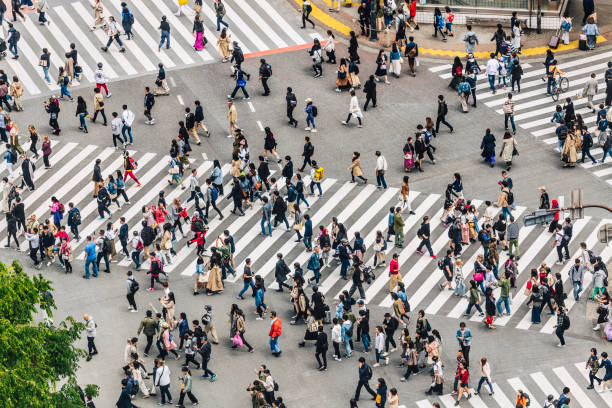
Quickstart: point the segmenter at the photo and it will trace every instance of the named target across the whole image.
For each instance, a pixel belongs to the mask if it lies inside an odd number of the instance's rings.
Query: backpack
[[[108,238],[104,237],[103,240],[102,251],[107,254],[111,252],[111,246],[110,241]]]
[[[426,319],[424,319],[424,327],[428,332],[431,331],[431,326],[428,320]]]
[[[448,110],[447,105],[444,101],[443,104],[443,114],[446,115],[448,114]]]
[[[139,284],[135,279],[131,281],[130,290],[132,294],[136,293],[139,289]]]
[[[216,187],[212,186],[210,187],[211,191],[211,197],[212,201],[216,201],[218,197],[219,193]]]
[[[59,203],[58,209],[59,213],[63,215],[65,212],[65,208],[63,204]]]
[[[268,64],[266,64],[266,68],[268,75],[268,76],[272,76],[272,69],[270,65]]]
[[[135,21],[134,16],[132,13],[129,13],[127,17],[128,22],[133,25]]]
[[[444,260],[442,259],[440,259],[437,261],[438,269],[443,270],[444,270]]]
[[[587,250],[587,253],[589,258],[589,262],[593,265],[597,262],[597,258],[594,254],[592,250]]]
[[[140,240],[137,242],[136,249],[138,251],[139,251],[143,249],[144,248],[144,244],[143,244],[142,240]]]
[[[20,32],[16,30],[14,33],[14,38],[15,42],[16,42],[20,40]]]
[[[74,209],[72,213],[72,223],[76,225],[80,225],[81,223],[81,215],[79,210],[78,209]]]
[[[568,330],[570,327],[570,320],[568,316],[564,314],[562,326],[564,330]]]
[[[131,390],[130,394],[133,396],[137,395],[137,394],[139,390],[139,383],[138,381],[134,379],[133,381]]]
[[[317,107],[313,105],[312,108],[312,113],[313,117],[317,117],[318,113],[318,111]]]
[[[507,203],[510,205],[514,203],[514,197],[512,192],[510,191],[508,192],[507,193]]]
[[[372,378],[372,370],[370,366],[368,364],[367,369],[367,371],[366,376],[368,380]]]
[[[323,179],[324,175],[324,171],[323,167],[318,167],[315,173],[315,180],[319,181]]]
[[[480,243],[484,242],[484,231],[482,228],[478,233],[478,234],[477,238]]]
[[[18,156],[15,150],[13,149],[11,149],[10,152],[10,159],[13,164],[16,164],[18,159]]]

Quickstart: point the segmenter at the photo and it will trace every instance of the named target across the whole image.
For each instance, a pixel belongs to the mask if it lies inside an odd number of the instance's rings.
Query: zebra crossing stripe
[[[581,363],[577,363],[576,362],[575,367],[580,373],[583,378],[588,381],[589,379],[589,375],[588,375],[590,371],[588,368],[585,368],[585,364],[586,363],[582,362]],[[612,396],[611,394],[607,392],[602,392],[604,393],[599,393],[600,396],[604,401],[608,408],[612,408]]]
[[[402,278],[406,290],[428,266],[433,259],[427,255],[423,255]],[[432,245],[433,253],[441,256],[440,252],[448,242],[448,238],[447,234],[441,234]],[[409,257],[415,252],[417,247],[420,243],[420,238],[415,237],[400,255],[400,264],[403,264],[402,256]],[[442,275],[442,272],[436,266],[435,269],[429,276],[422,287],[429,287],[433,288]],[[421,302],[426,294],[421,293],[417,289],[407,302],[415,307]],[[384,307],[390,307],[392,304],[392,299],[388,294],[380,305]],[[472,200],[472,205],[477,208],[482,204],[482,200]]]
[[[259,4],[262,9],[266,11],[273,21],[275,21],[278,25],[285,33],[288,37],[292,39],[295,44],[302,44],[306,41],[293,29],[272,5],[266,0],[260,0],[254,4]]]
[[[342,202],[347,195],[352,191],[356,184],[354,183],[344,183],[341,187],[316,213],[312,215],[312,221],[313,225],[316,225],[323,221],[323,220],[336,205],[337,203]],[[268,237],[263,240],[259,244],[249,255],[254,261],[256,263],[277,240],[286,235],[283,235],[287,232],[293,233],[293,228],[290,228],[286,231],[279,231],[278,235],[273,233],[272,237]],[[237,268],[240,272],[244,266],[244,261]],[[270,257],[276,262],[276,256],[274,255]],[[276,252],[283,253],[280,250]],[[257,224],[256,227],[260,227]]]
[[[261,17],[245,0],[235,0],[236,5],[246,13],[255,23],[274,43],[277,47],[282,48],[287,47],[288,45]]]
[[[167,67],[171,67],[175,65],[173,58],[169,55],[167,50],[163,47],[158,53],[157,48],[159,42],[150,37],[148,38],[142,33],[146,33],[145,29],[136,21],[135,26],[137,31],[146,43],[152,45],[152,50],[158,55],[159,55],[162,62]],[[149,7],[145,7],[141,0],[133,0],[132,3],[138,10],[141,16],[143,16],[150,26],[155,28],[159,26],[159,20],[155,18]],[[171,48],[185,64],[191,64],[195,61],[191,57],[180,45],[177,41],[171,42]],[[116,3],[118,0],[111,0]]]
[[[51,146],[53,150],[58,146],[59,141],[58,141],[54,139],[52,140],[51,141]],[[4,173],[8,171],[5,164],[0,171],[0,177],[4,177]],[[29,157],[31,161],[36,164],[42,160],[42,155],[39,155],[39,158],[35,161],[33,157]],[[17,169],[15,167],[14,174],[17,173]],[[28,149],[28,153],[32,153],[29,151]]]
[[[378,227],[370,231],[370,234],[364,238],[364,244],[367,248],[375,243],[376,236],[376,232],[380,230],[383,234],[384,238],[384,227],[389,223],[387,219],[389,215],[388,212],[385,217],[380,223]],[[368,221],[372,219],[383,207],[382,207],[388,200],[387,198],[385,201],[380,203],[381,207],[370,217],[364,217],[364,225],[367,225]],[[343,290],[349,290],[353,283],[349,280],[340,291],[336,294],[334,298],[338,299]],[[410,191],[408,199],[411,203],[421,193],[416,191]],[[360,231],[356,227],[359,225],[355,224],[349,229],[347,236],[352,237],[356,231]],[[397,194],[397,189],[386,189],[385,194],[389,193],[391,197]],[[388,243],[386,252],[389,254],[394,247],[393,243]],[[403,203],[398,203],[395,207],[401,207]],[[364,253],[364,263],[367,263],[367,261]],[[337,276],[339,277],[340,268],[339,267]],[[418,218],[418,214],[415,213],[414,217]]]
[[[429,71],[433,72],[435,72],[433,73],[442,71],[453,68],[451,64],[443,64],[445,65],[441,65],[429,68]]]
[[[595,407],[599,405],[592,402],[583,390],[581,385],[579,385],[564,367],[558,367],[553,369],[553,371],[566,387],[567,385],[571,390],[572,396],[578,403],[580,405],[584,407]]]
[[[556,324],[556,317],[552,316],[545,324],[540,331],[542,333],[552,334],[556,330],[552,327]],[[593,274],[589,273],[585,273],[583,284],[583,288],[587,289],[585,290],[582,297],[589,298],[588,289],[592,281]],[[604,263],[607,263],[612,255],[612,247],[607,246],[604,250],[600,255]],[[576,303],[573,297],[568,296],[568,298],[565,303],[567,310],[567,314],[572,308]],[[600,224],[595,231],[598,231],[603,224]],[[609,222],[611,220],[606,220]]]
[[[193,44],[195,41],[195,36],[187,29],[167,6],[163,2],[155,1],[151,3],[153,3],[159,10],[162,14],[166,16],[168,21],[175,32],[177,31],[187,42],[187,44]],[[214,60],[214,59],[206,50],[202,50],[196,53],[203,61],[208,62]],[[175,45],[170,44],[172,48],[177,44],[175,40]]]
[[[138,73],[138,71],[118,49],[113,47],[113,43],[109,47],[107,52],[117,61],[119,66],[129,75],[134,75]],[[93,26],[94,20],[93,18],[80,2],[71,3],[73,8],[80,16],[83,21],[89,26]],[[109,39],[108,35],[105,35],[102,30],[96,29],[92,33],[96,36],[99,42],[104,47]],[[118,47],[120,46],[114,40],[113,42]]]
[[[535,398],[535,394],[528,390],[525,385],[519,378],[515,377],[507,380],[508,382],[515,392],[519,390],[520,390],[533,398]]]
[[[480,397],[481,396],[475,395],[475,391],[472,387],[470,390],[472,397],[468,400],[472,407],[477,408],[488,408],[487,406]]]
[[[230,41],[238,41],[243,52],[243,54],[247,54],[251,52],[250,50],[242,38],[237,35],[234,31],[227,27],[227,33],[231,35]],[[202,11],[208,18],[210,22],[216,22],[216,14],[208,4],[204,3],[202,5]],[[212,41],[213,45],[217,51],[219,50],[216,41]],[[232,27],[232,25],[229,26]]]
[[[415,402],[418,408],[432,408],[432,404],[427,400],[421,400]],[[402,407],[407,408],[404,406],[400,406],[400,408]]]
[[[36,95],[41,93],[41,91],[30,76],[25,68],[18,61],[11,58],[4,59],[7,61],[10,67],[18,77],[22,83],[24,87],[26,92],[31,95]]]
[[[26,57],[24,58],[37,66],[38,65],[39,57],[32,49],[29,44],[25,41],[19,41],[19,51]],[[51,90],[56,90],[60,87],[52,81],[48,84],[44,78],[44,74],[41,67],[41,70],[36,69],[36,71],[47,87]]]
[[[57,69],[64,66],[63,62],[59,56],[64,54],[57,53],[46,40],[47,40],[47,36],[43,35],[35,25],[32,19],[28,19],[24,21],[24,26],[33,38],[40,48],[46,48],[51,52],[50,60],[51,64]],[[50,70],[53,67],[49,66]],[[39,69],[42,71],[42,68]]]
[[[445,408],[454,408],[456,400],[451,396],[447,394],[439,397],[440,401],[441,401]]]
[[[66,38],[61,27],[57,24],[61,21],[55,20],[53,26],[47,26],[49,31],[55,38],[63,49],[64,51],[68,51],[70,47],[71,42]],[[94,74],[88,65],[84,63],[84,58],[78,58],[81,55],[77,55],[77,59],[78,65],[82,67],[82,74],[88,81],[93,82],[94,80]],[[59,54],[64,55],[65,53]]]
[[[232,23],[232,26],[237,27],[245,36],[247,38],[256,46],[259,51],[264,51],[270,49],[262,39],[251,29],[249,24],[245,23],[244,21],[234,10],[228,3],[225,3],[225,7],[228,17]]]
[[[85,237],[94,233],[106,222],[108,222],[108,219],[101,220],[97,217],[86,225],[80,233],[81,236]],[[149,181],[167,164],[163,157],[161,160],[158,160],[152,169],[139,179],[142,184],[146,183]],[[128,220],[134,215],[141,210],[141,206],[148,204],[142,200],[137,203],[132,203],[132,207],[128,211],[128,212],[122,215]],[[97,208],[97,204],[96,200],[92,200],[81,212],[81,218],[84,219]],[[139,167],[142,169],[148,161],[152,160],[155,154],[147,153],[142,158],[138,159]],[[135,185],[134,185],[126,191],[127,197],[134,196],[140,189]],[[73,251],[75,251],[86,240],[82,240],[74,245],[73,246]],[[83,259],[82,253],[79,259]]]
[[[612,167],[608,167],[608,168],[594,172],[593,173],[595,176],[600,177],[604,177],[609,175],[612,174]]]
[[[497,383],[492,383],[494,393],[492,397],[497,403],[501,408],[515,408],[515,404],[512,403],[506,396],[501,389]]]
[[[555,125],[535,131],[531,132],[532,136],[539,137],[544,135],[555,134],[556,127]],[[591,111],[587,108],[580,110],[576,112],[579,113],[583,116],[583,120],[585,124],[592,123],[596,121],[596,115],[584,117]],[[557,140],[557,136],[549,139],[543,140],[546,143],[551,144],[555,144]],[[549,119],[548,123],[552,123]],[[552,143],[547,141],[552,140]],[[534,125],[530,127],[535,127]]]
[[[124,40],[124,45],[127,51],[132,53],[140,63],[144,67],[145,71],[155,71],[157,68],[157,64],[154,64],[140,48],[134,39],[133,39],[128,42]],[[111,1],[106,4],[110,5],[109,9],[114,7],[117,16],[121,16],[122,12],[120,6],[117,1]],[[155,55],[154,44],[153,42],[145,42],[153,51],[153,55]],[[137,29],[136,21],[133,28]],[[145,34],[148,38],[148,35],[145,31]],[[147,40],[143,38],[143,40]]]
[[[504,316],[496,319],[495,324],[499,326],[505,326],[514,315],[520,308],[520,307],[527,299],[524,293],[527,281],[515,294],[512,300],[512,307],[510,316]],[[570,241],[571,244],[587,224],[591,217],[587,216],[586,217],[577,221],[573,227],[573,235]],[[556,250],[552,249],[544,261],[550,266],[555,260],[556,256]],[[525,263],[521,261],[520,265],[528,264],[529,262]],[[527,314],[531,313],[528,310]]]
[[[84,49],[93,59],[96,63],[102,63],[105,74],[110,79],[118,78],[118,75],[113,68],[100,53],[97,48],[83,32],[64,7],[62,5],[54,7],[54,9],[58,18],[62,20],[67,27],[69,27],[73,34],[83,46],[81,49]],[[83,57],[81,54],[81,60]]]
[[[376,190],[376,186],[370,184],[364,186],[361,192],[354,199],[350,200],[349,204],[337,218],[339,223],[344,223],[370,196]],[[260,268],[255,268],[260,276],[264,277],[268,275],[274,268],[276,261],[275,257],[270,257],[266,263]],[[287,254],[297,246],[303,244],[288,239],[287,242],[277,251],[283,254]],[[319,211],[311,219],[313,226],[320,224],[326,216],[328,215]],[[302,264],[306,262],[311,253],[303,251],[292,262]],[[337,203],[343,201],[335,201]]]
[[[531,373],[530,375],[533,380],[538,386],[540,388],[544,395],[556,395],[559,391],[555,389],[555,388],[549,381],[545,375],[541,372]]]
[[[383,193],[375,203],[369,207],[367,211],[353,224],[347,233],[348,234],[363,230],[371,219],[375,217],[378,212],[388,205],[388,203],[397,193],[398,189],[389,189]],[[321,293],[325,295],[336,283],[340,278],[340,266],[334,269],[322,283],[319,289]],[[384,230],[387,225],[388,213],[382,219],[370,232],[364,239],[364,244],[366,248],[371,246],[375,240],[377,230]],[[306,260],[304,257],[304,263]]]

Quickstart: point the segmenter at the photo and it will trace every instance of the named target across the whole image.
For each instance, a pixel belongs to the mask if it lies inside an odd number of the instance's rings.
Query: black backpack
[[[510,205],[514,203],[514,197],[512,192],[510,191],[508,192],[507,193],[507,203]]]
[[[130,290],[132,294],[136,293],[139,289],[139,283],[134,279],[131,281]]]
[[[562,326],[564,330],[568,330],[570,327],[570,320],[568,316],[564,314]]]
[[[15,42],[19,41],[20,39],[20,33],[19,31],[15,31],[14,34],[14,38]]]
[[[372,370],[370,366],[368,364],[367,369],[367,375],[366,375],[368,380],[371,379],[373,374],[372,375]]]
[[[10,159],[13,164],[15,164],[17,162],[18,158],[18,156],[15,150],[13,149],[11,149],[10,152]]]
[[[74,210],[72,213],[72,223],[75,225],[80,225],[81,223],[81,215],[79,210],[78,209],[74,209]]]
[[[268,64],[266,64],[266,69],[268,76],[272,76],[272,69],[270,65]]]
[[[312,108],[312,113],[313,117],[317,117],[318,113],[318,111],[317,107],[313,105]]]
[[[103,245],[102,249],[105,254],[107,254],[111,252],[111,246],[110,241],[108,238],[104,237],[103,240]]]

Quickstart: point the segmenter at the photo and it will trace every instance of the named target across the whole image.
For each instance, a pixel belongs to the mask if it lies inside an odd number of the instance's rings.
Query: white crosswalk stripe
[[[451,291],[440,292],[437,286],[443,279],[442,272],[428,255],[415,252],[421,240],[415,236],[424,215],[430,216],[431,240],[434,253],[442,257],[448,247],[448,235],[440,220],[442,213],[440,195],[410,191],[410,201],[415,214],[404,213],[406,242],[403,248],[397,248],[389,241],[386,252],[388,262],[395,251],[399,254],[400,271],[412,310],[424,309],[427,314],[460,319],[467,308],[467,299],[452,296]],[[90,170],[75,172],[76,166],[93,162],[97,157],[102,160],[103,178],[123,167],[121,152],[110,148],[62,142],[54,145],[54,152],[51,156],[52,169],[35,172],[36,190],[23,192],[26,215],[34,214],[40,219],[47,217],[51,196],[55,196],[66,206],[71,201],[80,210],[82,221],[80,234],[83,238],[104,228],[109,219],[98,219],[96,200],[91,197],[92,187]],[[287,233],[284,224],[275,229],[272,237],[260,237],[261,204],[258,200],[239,217],[230,213],[233,205],[226,195],[216,202],[225,218],[221,220],[211,211],[206,247],[214,245],[215,238],[226,229],[234,236],[236,275],[225,280],[228,290],[236,290],[246,257],[253,259],[253,270],[267,280],[267,286],[274,287],[275,253],[282,253],[288,265],[299,263],[304,269],[310,256],[302,242],[296,242],[292,227]],[[333,216],[347,228],[347,235],[352,243],[355,232],[359,232],[366,247],[364,263],[372,265],[374,255],[373,246],[377,230],[386,235],[390,206],[397,206],[398,190],[393,187],[381,192],[372,184],[362,185],[326,178],[323,183],[323,197],[308,197],[310,207],[307,211],[315,228],[321,225],[329,228]],[[550,247],[551,235],[539,226],[522,227],[519,221],[519,239],[522,256],[518,264],[517,289],[512,292],[511,315],[496,318],[495,324],[548,333],[553,331],[554,319],[532,326],[524,292],[530,269],[536,267],[543,261],[562,274],[567,293],[571,291],[567,276],[569,265],[555,266],[556,250]],[[132,205],[121,204],[120,210],[111,203],[112,221],[125,216],[129,234],[140,229],[141,207],[156,204],[159,192],[164,190],[169,207],[175,198],[181,200],[189,215],[193,214],[194,201],[186,202],[190,190],[168,184],[167,158],[152,153],[129,151],[139,165],[135,174],[144,186],[139,188],[128,178],[126,191]],[[575,252],[582,241],[598,255],[607,261],[612,255],[612,251],[597,242],[598,227],[610,221],[587,217],[574,223],[570,251]],[[171,256],[172,264],[165,267],[167,273],[192,277],[195,272],[195,248],[185,246],[185,239],[193,237],[187,224],[181,235],[177,229],[173,245],[177,255]],[[365,285],[366,302],[390,308],[388,265],[374,270],[377,277],[370,285]],[[350,288],[352,283],[340,279],[340,264],[333,258],[321,271],[320,291],[331,298]],[[478,242],[464,246],[461,256],[465,261],[463,272],[466,282],[472,277],[474,259],[483,250]],[[191,159],[204,193],[204,182],[212,170],[212,162],[195,154]],[[225,164],[223,170],[225,192],[231,191],[230,164]],[[82,259],[83,240],[72,244],[76,260]],[[119,267],[132,267],[131,259],[118,254]],[[512,212],[517,218],[531,210],[518,206]],[[583,290],[588,293],[592,277],[586,275]],[[500,274],[507,256],[500,248]],[[0,235],[6,230],[7,224],[5,219],[0,221]],[[575,302],[568,298],[566,305],[572,314]],[[478,208],[484,200],[474,198],[471,203]],[[185,176],[184,183],[188,186],[191,176]],[[501,289],[496,288],[493,296],[498,297]],[[147,269],[150,263],[144,262],[141,269]],[[470,319],[476,323],[480,318],[475,315]],[[308,190],[309,177],[303,177]],[[20,248],[25,249],[28,243],[22,242]],[[68,220],[65,213],[62,225]],[[472,401],[479,407],[479,399]]]
[[[17,25],[22,37],[18,44],[20,56],[19,60],[8,59],[8,76],[17,75],[23,84],[26,97],[58,91],[59,87],[55,82],[58,68],[64,66],[64,54],[69,48],[70,43],[75,42],[78,53],[78,65],[83,68],[81,82],[73,81],[72,86],[81,86],[94,81],[94,73],[98,63],[102,63],[107,77],[113,81],[128,75],[141,75],[155,72],[159,61],[168,69],[219,61],[215,13],[210,4],[204,2],[201,14],[206,29],[205,34],[209,42],[203,51],[194,52],[193,14],[176,17],[174,13],[175,2],[171,0],[158,0],[150,3],[140,0],[127,2],[135,19],[133,27],[134,38],[128,41],[122,32],[121,39],[126,49],[126,53],[120,53],[118,45],[112,44],[106,53],[99,49],[107,43],[108,35],[103,29],[90,30],[94,17],[88,3],[76,2],[51,7],[47,14],[50,25],[39,26],[31,19]],[[311,43],[312,39],[307,33],[294,29],[295,20],[286,18],[293,10],[289,5],[271,4],[266,0],[255,2],[243,0],[229,0],[224,3],[227,13],[223,20],[231,24],[229,31],[232,40],[238,41],[245,54]],[[160,35],[159,26],[162,14],[166,16],[171,28],[170,49],[158,50]],[[50,75],[51,83],[47,85],[42,69],[38,64],[42,48],[47,48],[51,54]],[[113,15],[121,27],[121,8],[119,0],[110,0],[105,5],[105,16]]]
[[[586,163],[580,163],[583,155],[578,150],[578,157],[580,166],[590,171],[597,177],[602,179],[612,186],[612,158],[601,164],[604,153],[594,134],[597,116],[588,106],[587,97],[577,98],[577,94],[583,90],[592,73],[596,74],[599,92],[593,97],[593,103],[596,107],[606,99],[604,75],[608,62],[612,57],[612,51],[598,51],[585,57],[581,56],[572,57],[568,59],[559,58],[559,68],[569,80],[569,89],[559,95],[559,99],[556,103],[546,93],[547,83],[541,79],[544,75],[544,67],[538,63],[532,65],[526,64],[521,64],[524,71],[521,81],[521,92],[512,92],[515,112],[514,118],[519,132],[526,131],[536,138],[541,138],[547,144],[552,145],[551,160],[559,161],[560,153],[556,148],[557,142],[555,131],[557,127],[551,120],[557,104],[563,106],[566,97],[570,97],[575,107],[575,113],[581,115],[593,138],[593,146],[590,150],[591,155],[598,161],[594,164],[589,158],[585,156]],[[495,108],[498,114],[503,115],[502,106],[505,102],[507,93],[511,92],[509,86],[504,90],[500,89],[494,94],[490,90],[486,74],[482,70],[477,81],[477,100],[483,102],[487,107]],[[429,71],[445,80],[450,80],[450,65],[444,64],[430,67]],[[481,61],[481,68],[486,61]]]

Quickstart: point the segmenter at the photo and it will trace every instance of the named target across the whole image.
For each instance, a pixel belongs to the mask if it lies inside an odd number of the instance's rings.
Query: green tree
[[[81,390],[77,383],[76,374],[79,359],[86,355],[85,351],[73,345],[84,329],[84,324],[76,321],[71,316],[55,325],[48,319],[42,323],[34,320],[37,313],[43,310],[49,317],[56,307],[51,293],[53,289],[50,281],[39,275],[30,278],[18,262],[14,261],[10,267],[0,262],[0,400],[5,408],[74,408],[83,406],[80,394]],[[96,397],[98,392],[98,387],[90,384],[86,391]]]

